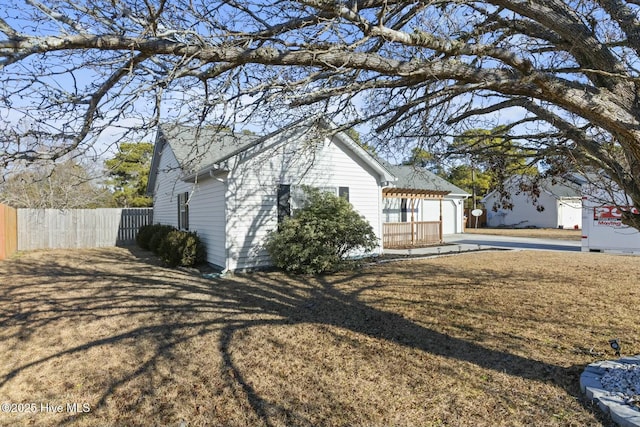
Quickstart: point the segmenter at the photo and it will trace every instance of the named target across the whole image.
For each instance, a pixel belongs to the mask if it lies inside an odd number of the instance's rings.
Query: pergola
[[[443,243],[443,228],[442,224],[443,216],[443,208],[442,201],[445,195],[449,194],[449,191],[431,190],[399,188],[384,188],[382,191],[383,199],[406,199],[409,201],[411,212],[410,222],[387,223],[383,224],[383,247],[404,246],[413,246],[423,244]],[[415,221],[415,201],[424,199],[439,200],[439,221]]]

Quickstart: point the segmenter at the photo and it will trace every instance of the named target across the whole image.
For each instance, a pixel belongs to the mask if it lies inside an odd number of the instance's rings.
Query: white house
[[[532,184],[530,178],[518,176],[510,178],[505,184],[505,189],[509,197],[509,201],[512,205],[512,209],[500,208],[494,211],[494,206],[500,206],[501,193],[495,190],[486,195],[482,200],[487,210],[487,226],[492,227],[519,227],[556,228],[582,228],[582,197],[580,184],[568,178],[555,182],[550,179],[543,179],[538,186],[539,192],[534,196],[524,189]]]
[[[305,185],[322,188],[347,198],[358,212],[371,224],[377,236],[382,238],[382,187],[395,179],[389,171],[344,133],[329,134],[318,132],[320,128],[331,128],[332,124],[320,119],[309,119],[267,136],[234,135],[213,129],[197,130],[191,127],[165,125],[160,127],[156,140],[148,187],[154,201],[154,222],[172,225],[197,232],[207,248],[207,262],[224,270],[240,270],[269,265],[269,256],[261,246],[267,233],[277,228],[277,223],[295,207],[300,186]],[[380,253],[381,247],[373,252]]]
[[[462,232],[462,203],[457,203],[461,196],[445,199],[454,189],[437,180],[437,186],[423,180],[410,181],[407,169],[390,166],[372,156],[343,132],[335,132],[335,125],[322,118],[310,118],[266,136],[237,135],[212,128],[199,129],[174,125],[163,125],[159,128],[155,144],[148,189],[154,200],[154,222],[171,225],[197,232],[206,246],[208,263],[225,270],[240,270],[266,266],[271,261],[263,247],[264,238],[300,203],[301,187],[306,185],[327,190],[348,199],[355,209],[370,223],[381,243],[372,253],[382,253],[383,236],[392,234],[394,244],[418,244],[442,241],[442,232]],[[409,219],[407,200],[412,200],[415,216]],[[451,215],[451,219],[439,221],[443,213]],[[398,215],[391,213],[395,205]]]

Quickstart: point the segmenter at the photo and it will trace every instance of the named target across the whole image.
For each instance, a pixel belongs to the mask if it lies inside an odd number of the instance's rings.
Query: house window
[[[401,215],[400,222],[407,222],[408,204],[408,199],[402,197],[401,202],[401,206],[400,213]]]
[[[419,206],[420,206],[419,201],[416,204],[416,199],[411,199],[401,198],[400,215],[400,222],[407,222],[414,219],[418,218]]]
[[[300,209],[304,206],[307,200],[306,194],[304,190],[304,187],[300,186],[292,186],[290,196],[290,204],[291,210],[290,214],[291,214]]]
[[[189,192],[178,193],[178,229],[187,230],[189,229],[189,207],[188,203],[189,199]]]
[[[278,223],[281,223],[284,218],[293,214],[297,210],[303,208],[307,200],[305,191],[303,186],[279,185],[278,190],[278,195],[277,199],[278,203]],[[328,192],[343,198],[349,201],[349,187],[313,187],[323,192]]]
[[[277,199],[277,205],[278,225],[287,217],[291,215],[291,205],[290,201],[291,185],[282,184],[278,186]]]
[[[305,204],[307,200],[305,191],[304,190],[304,186],[293,186],[291,190],[291,208],[292,212],[302,208]],[[326,192],[343,198],[349,201],[349,187],[342,187],[327,186],[323,187],[312,187],[322,192]]]
[[[338,192],[338,196],[345,199],[347,200],[345,201],[349,201],[349,187],[339,187]]]

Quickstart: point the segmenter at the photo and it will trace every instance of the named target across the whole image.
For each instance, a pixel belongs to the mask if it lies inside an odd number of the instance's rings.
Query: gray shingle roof
[[[386,168],[395,175],[399,179],[393,184],[398,188],[421,190],[442,191],[447,191],[452,195],[461,195],[466,196],[470,195],[469,193],[431,172],[426,169],[410,165],[391,165],[383,161]]]
[[[261,138],[257,135],[235,134],[227,130],[211,127],[198,128],[193,126],[186,126],[174,124],[161,124],[160,129],[166,141],[170,146],[183,171],[192,172],[217,163],[235,153],[244,150]]]
[[[257,135],[235,134],[229,131],[213,127],[205,127],[198,129],[193,126],[187,126],[175,124],[161,124],[160,130],[164,140],[169,144],[182,170],[186,173],[193,173],[218,163],[244,150],[266,138]],[[425,169],[412,166],[398,165],[392,165],[381,159],[374,157],[372,158],[399,179],[392,184],[397,188],[438,191],[447,191],[451,194],[468,196],[468,193],[431,172]]]

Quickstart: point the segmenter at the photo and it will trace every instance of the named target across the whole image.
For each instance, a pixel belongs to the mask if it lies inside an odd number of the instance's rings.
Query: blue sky
[[[84,60],[80,54],[49,54],[46,63],[48,68],[43,72],[56,72],[55,76],[43,76],[12,98],[12,106],[0,106],[0,116],[7,117],[11,123],[16,123],[19,108],[32,108],[33,117],[29,119],[49,123],[53,126],[77,126],[77,122],[68,121],[68,116],[63,113],[56,116],[50,111],[39,109],[39,96],[46,90],[56,90],[52,94],[62,99],[75,93],[91,92],[101,75],[87,67],[81,67]],[[0,15],[10,23],[25,33],[42,35],[57,34],[64,25],[59,25],[50,21],[36,22],[26,18],[24,12],[28,7],[24,3],[13,0],[4,0],[5,10]],[[135,126],[144,117],[150,117],[154,111],[154,92],[147,92],[126,106],[124,117],[120,124],[125,127]],[[189,105],[179,107],[180,97],[191,96],[196,97],[204,95],[204,89],[200,86],[195,86],[185,90],[177,90],[165,93],[161,116],[163,120],[168,120],[189,108]],[[93,153],[99,153],[111,147],[119,131],[118,127],[110,127],[98,137],[98,149]],[[510,108],[490,116],[492,122],[502,122],[520,119],[523,115],[523,110],[516,108]],[[416,21],[413,25],[424,25],[436,31],[444,30],[451,23],[441,20],[441,16],[435,13],[433,22],[428,20],[426,15],[423,21]],[[10,66],[7,71],[14,72],[18,76],[31,73],[40,63],[35,61],[27,60],[20,64]],[[239,19],[232,21],[228,13],[229,9],[224,7],[217,11],[221,19],[227,19],[230,26],[237,30],[245,29],[248,25],[246,19]],[[121,111],[122,104],[107,101],[104,105],[103,117],[97,122],[106,122],[115,111]],[[211,34],[203,25],[197,26],[191,25],[190,18],[174,13],[173,18],[185,28],[191,26],[201,32]],[[97,1],[95,9],[108,19],[114,9],[110,1]],[[277,16],[268,16],[272,24],[288,19],[286,15],[289,2],[283,1],[278,4],[283,8]],[[335,41],[337,34],[342,34],[348,41],[351,36],[344,31],[345,27],[340,27],[340,31],[327,31],[324,37],[329,41]],[[467,29],[479,16],[471,11],[460,24],[460,31]],[[73,19],[76,25],[88,27],[89,23],[77,13],[64,12]],[[152,76],[140,74],[135,76],[136,84],[144,88],[146,84],[151,82]],[[256,1],[253,5],[253,11],[260,18],[268,17],[264,11],[259,10],[260,5],[272,3]],[[261,131],[259,124],[242,123],[237,130],[244,128],[256,131]],[[410,147],[406,150],[397,152],[392,160],[400,161],[407,157]],[[126,99],[129,88],[122,86],[121,99]],[[11,90],[14,83],[3,81],[4,90]],[[360,97],[356,96],[353,103],[359,108],[363,105]],[[150,134],[140,138],[151,140],[154,135]],[[100,23],[95,28],[87,31],[100,31]],[[366,132],[367,126],[358,127],[361,132]],[[122,63],[123,58],[112,57]],[[221,115],[228,114],[221,111],[216,112]],[[103,59],[109,54],[100,54]],[[86,2],[81,1],[75,4],[81,5]],[[249,98],[245,98],[248,104]]]

